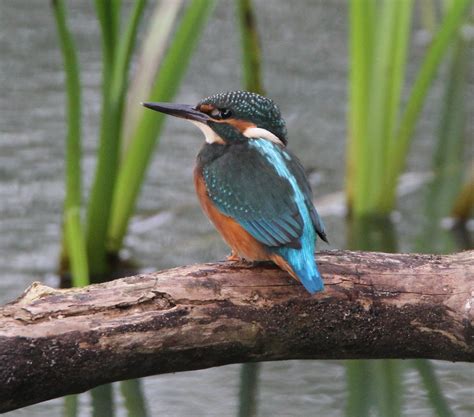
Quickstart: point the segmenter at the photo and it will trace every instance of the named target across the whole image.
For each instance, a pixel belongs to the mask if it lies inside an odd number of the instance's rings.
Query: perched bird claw
[[[254,266],[256,262],[247,260],[247,259],[239,257],[240,256],[232,254],[227,257],[227,261],[233,262],[233,266],[242,267],[250,267]]]
[[[243,258],[240,258],[236,252],[232,251],[231,254],[228,255],[226,259],[228,260],[226,261],[232,261],[237,262],[241,260]]]

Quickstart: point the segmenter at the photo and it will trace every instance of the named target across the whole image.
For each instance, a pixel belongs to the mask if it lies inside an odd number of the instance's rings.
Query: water
[[[56,286],[55,272],[59,247],[61,213],[63,197],[64,111],[63,71],[51,13],[47,2],[36,0],[1,0],[0,7],[0,225],[0,258],[1,262],[0,303],[12,300],[34,280],[41,280]],[[347,14],[346,1],[313,1],[257,0],[255,4],[263,43],[265,83],[270,96],[278,102],[287,121],[291,147],[301,158],[309,173],[317,198],[342,189],[346,130]],[[228,251],[200,211],[192,186],[192,165],[201,141],[199,132],[192,125],[171,119],[166,124],[159,149],[152,163],[123,253],[149,269],[162,269],[178,265],[222,259]],[[345,381],[343,363],[335,361],[289,361],[262,364],[258,400],[258,416],[318,415],[337,416],[343,413]],[[213,369],[145,378],[143,384],[151,416],[233,416],[237,415],[240,365],[232,365]],[[240,88],[239,46],[233,4],[220,2],[207,28],[176,101],[192,103],[215,92]],[[90,2],[70,0],[70,22],[79,45],[84,95],[85,185],[89,187],[94,169],[94,154],[100,102],[100,55],[97,25]],[[474,411],[471,397],[474,379],[471,365],[435,362],[445,394],[458,416],[470,416]],[[434,88],[418,130],[408,169],[423,172],[429,169],[438,109],[436,105],[441,90],[438,85]],[[401,252],[413,250],[419,231],[421,192],[404,197],[399,209],[401,221],[396,224]],[[428,416],[432,414],[416,373],[406,373],[405,411],[408,416]],[[10,416],[62,416],[63,399],[57,399],[6,414]],[[346,246],[344,222],[339,216],[327,215],[325,221],[333,249]],[[91,416],[90,398],[84,394],[80,398],[80,416]],[[410,65],[416,67],[421,50],[420,45],[414,49]],[[118,417],[127,414],[116,391]],[[471,76],[467,95],[472,108],[474,82]],[[474,127],[471,121],[467,130],[473,137]]]

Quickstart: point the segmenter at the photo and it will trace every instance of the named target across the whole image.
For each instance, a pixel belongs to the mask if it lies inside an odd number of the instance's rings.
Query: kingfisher
[[[196,105],[151,102],[142,104],[147,108],[190,121],[204,133],[205,141],[198,155],[194,175],[195,190],[203,210],[231,249],[228,260],[266,261],[270,260],[301,282],[308,292],[312,294],[323,290],[324,285],[314,257],[317,234],[323,241],[328,242],[323,224],[312,201],[312,191],[301,162],[287,147],[288,142],[286,124],[277,105],[269,98],[248,91],[234,91],[212,95],[202,100]]]

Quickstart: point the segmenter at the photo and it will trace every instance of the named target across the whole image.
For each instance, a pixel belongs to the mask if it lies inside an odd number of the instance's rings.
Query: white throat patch
[[[205,141],[210,144],[214,143],[225,144],[225,141],[213,130],[207,125],[201,122],[199,122],[194,120],[190,120],[190,122],[197,126],[203,133],[205,137]]]
[[[277,144],[284,147],[284,143],[275,135],[271,132],[265,129],[256,127],[248,127],[243,133],[243,135],[249,138],[260,138],[268,140]]]

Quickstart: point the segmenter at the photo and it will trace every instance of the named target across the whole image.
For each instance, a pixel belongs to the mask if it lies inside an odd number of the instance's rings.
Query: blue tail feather
[[[322,278],[317,268],[316,263],[313,262],[313,266],[309,268],[305,268],[298,270],[294,269],[295,274],[296,274],[307,291],[313,294],[324,290],[324,286]]]
[[[317,292],[323,291],[324,287],[323,281],[314,258],[313,250],[314,246],[310,245],[313,247],[309,250],[306,248],[297,249],[286,247],[277,249],[277,251],[283,258],[291,268],[295,274],[299,279],[307,291],[313,294]]]

